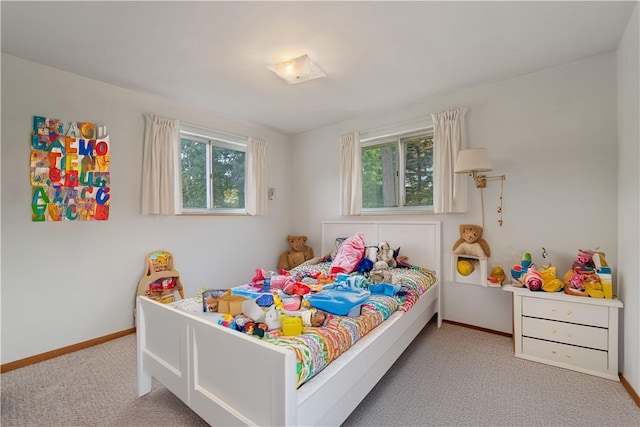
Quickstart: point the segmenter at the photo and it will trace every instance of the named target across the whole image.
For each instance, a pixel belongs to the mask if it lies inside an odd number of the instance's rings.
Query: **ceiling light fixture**
[[[281,63],[266,66],[289,84],[295,84],[327,76],[310,59],[307,54]]]

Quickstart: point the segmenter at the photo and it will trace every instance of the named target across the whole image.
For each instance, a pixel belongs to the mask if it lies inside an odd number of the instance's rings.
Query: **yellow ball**
[[[467,276],[473,272],[474,270],[474,266],[472,262],[467,260],[459,260],[457,263],[457,272],[463,276]]]

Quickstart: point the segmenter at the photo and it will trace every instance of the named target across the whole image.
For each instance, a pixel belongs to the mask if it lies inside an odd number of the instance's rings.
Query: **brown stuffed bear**
[[[278,264],[278,269],[288,270],[293,268],[314,257],[313,249],[306,245],[307,237],[300,235],[290,235],[286,238],[291,248],[290,249],[281,254]]]
[[[460,237],[453,246],[453,253],[460,255],[469,255],[476,256],[481,258],[490,257],[490,249],[488,243],[482,238],[483,230],[481,226],[469,224],[461,224],[459,227]]]

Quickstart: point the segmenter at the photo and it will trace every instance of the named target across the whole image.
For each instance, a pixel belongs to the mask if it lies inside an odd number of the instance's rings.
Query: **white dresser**
[[[502,288],[513,293],[513,332],[515,356],[521,358],[569,369],[618,381],[618,310],[624,306],[618,299],[605,299],[573,296],[562,293],[533,292],[526,288],[519,288],[508,285]]]

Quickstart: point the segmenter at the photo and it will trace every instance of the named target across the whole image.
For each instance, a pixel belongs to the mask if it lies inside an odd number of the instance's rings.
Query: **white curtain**
[[[151,114],[144,114],[145,123],[142,173],[142,214],[146,215],[150,214],[171,215],[181,214],[182,209],[182,203],[180,153],[180,128],[179,121]]]
[[[432,114],[434,129],[434,174],[433,178],[434,190],[433,195],[434,213],[459,213],[468,211],[467,182],[467,174],[455,174],[454,170],[458,152],[466,146],[465,117],[467,109],[462,106],[448,111]]]
[[[248,140],[246,168],[246,210],[249,215],[266,215],[268,204],[267,171],[266,150],[266,143],[260,140],[249,138]]]
[[[341,153],[341,168],[340,173],[342,196],[342,210],[341,214],[347,216],[361,214],[362,199],[361,170],[361,156],[359,138],[356,133],[349,133],[341,137],[342,148]]]

